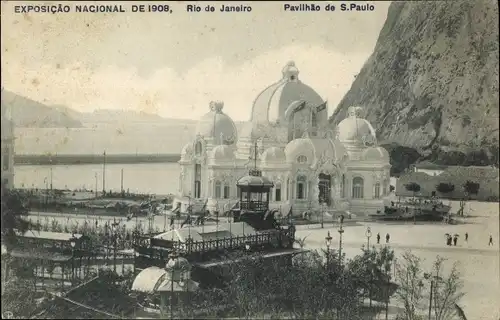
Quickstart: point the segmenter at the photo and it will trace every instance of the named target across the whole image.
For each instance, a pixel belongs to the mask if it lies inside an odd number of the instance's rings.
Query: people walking
[[[448,234],[447,235],[447,244],[448,246],[452,246],[452,236]]]
[[[465,234],[465,242],[468,242],[468,236],[469,236],[467,232]]]
[[[489,241],[488,245],[490,246],[493,245],[493,238],[491,234],[489,237]]]
[[[458,235],[454,235],[453,240],[453,245],[456,246],[457,244],[458,239]]]
[[[386,244],[388,244],[390,239],[390,236],[388,232],[386,235]]]
[[[380,237],[381,239],[380,233],[377,233],[377,244],[380,244]]]

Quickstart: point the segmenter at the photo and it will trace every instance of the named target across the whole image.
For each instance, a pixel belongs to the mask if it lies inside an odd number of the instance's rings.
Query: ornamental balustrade
[[[152,251],[148,254],[152,255],[154,251],[172,251],[182,255],[188,255],[213,251],[235,250],[244,249],[248,246],[254,250],[265,247],[288,249],[293,247],[295,232],[295,228],[291,228],[266,232],[261,232],[254,235],[231,237],[226,237],[208,240],[196,241],[189,239],[185,242],[151,238],[144,236],[140,236],[136,238],[136,248],[140,248],[141,250]]]

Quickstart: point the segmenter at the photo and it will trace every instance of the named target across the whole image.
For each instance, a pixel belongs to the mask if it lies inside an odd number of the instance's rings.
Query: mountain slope
[[[63,128],[61,127],[72,128],[81,127],[82,125],[79,120],[76,119],[69,115],[68,108],[60,106],[56,108],[51,107],[8,91],[2,89],[1,98],[1,102],[2,108],[9,107],[13,121],[17,127],[54,128]]]
[[[388,16],[373,53],[357,76],[350,89],[338,106],[330,120],[335,124],[344,119],[348,106],[357,105],[364,107],[366,117],[376,128],[379,141],[414,148],[420,155],[419,159],[425,159],[444,164],[485,164],[498,163],[499,126],[498,77],[499,44],[498,39],[498,5],[495,1],[479,0],[475,1],[393,2],[389,9]]]

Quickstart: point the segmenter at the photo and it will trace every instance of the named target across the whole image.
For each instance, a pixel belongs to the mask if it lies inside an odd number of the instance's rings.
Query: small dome
[[[288,143],[285,148],[284,152],[286,156],[286,161],[290,163],[298,162],[307,163],[311,163],[315,158],[315,149],[313,143],[309,137],[305,136],[305,137],[298,139],[293,140]]]
[[[181,155],[181,159],[188,159],[192,156],[193,152],[193,145],[192,143],[188,143],[182,148]]]
[[[338,133],[338,137],[340,142],[348,144],[365,145],[369,146],[374,144],[376,140],[376,134],[374,129],[368,121],[360,117],[361,107],[350,107],[348,113],[348,117],[340,122],[337,127]]]
[[[237,181],[237,186],[255,186],[270,187],[270,188],[274,186],[273,182],[266,177],[262,176],[261,176],[248,175],[241,178]]]
[[[281,148],[275,147],[271,147],[267,149],[262,153],[261,158],[264,163],[275,162],[282,162],[286,160],[286,157],[284,152]]]
[[[170,271],[174,270],[175,271],[187,271],[191,270],[192,267],[188,260],[183,257],[178,257],[171,259],[166,263],[165,270]]]
[[[273,122],[285,120],[285,112],[292,103],[298,101],[305,101],[308,105],[315,106],[319,106],[325,102],[317,92],[307,85],[300,81],[298,77],[299,71],[292,60],[282,69],[282,79],[268,87],[259,94],[253,103],[251,119],[252,122]],[[321,111],[321,115],[318,119],[327,119],[327,111],[325,109]]]
[[[363,160],[366,161],[372,161],[389,162],[390,158],[389,154],[385,148],[381,147],[371,147],[363,151],[362,156]]]
[[[210,154],[210,158],[216,160],[220,161],[224,161],[233,160],[234,158],[234,152],[233,148],[227,145],[218,145],[213,148]]]
[[[232,119],[222,112],[223,106],[223,102],[210,102],[210,111],[203,116],[202,116],[197,125],[196,134],[208,138],[213,138],[215,144],[225,144],[230,145],[236,143],[237,139],[237,129]]]

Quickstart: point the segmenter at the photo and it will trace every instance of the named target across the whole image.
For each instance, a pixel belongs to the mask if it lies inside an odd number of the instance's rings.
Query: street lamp
[[[369,228],[368,226],[367,229],[365,233],[365,234],[367,238],[367,249],[370,250],[370,239],[372,235],[371,230],[370,226]]]
[[[339,261],[341,265],[342,263],[342,236],[344,232],[343,227],[344,215],[340,215],[339,220],[339,225],[338,232],[340,236],[339,239]]]
[[[135,276],[136,271],[136,267],[137,259],[140,255],[139,252],[138,252],[134,250],[134,263],[133,268],[134,274]]]
[[[74,258],[74,251],[76,244],[76,239],[73,234],[72,237],[70,239],[70,245],[72,249],[72,281],[73,283],[75,273]]]
[[[116,275],[116,264],[117,238],[117,227],[119,223],[115,220],[112,224],[111,226],[112,226],[111,230],[112,232],[113,250],[113,270]]]
[[[332,238],[330,234],[330,231],[328,231],[327,236],[325,238],[325,242],[327,250],[327,257],[326,255],[327,261],[327,266],[329,265],[330,247],[332,243]]]

